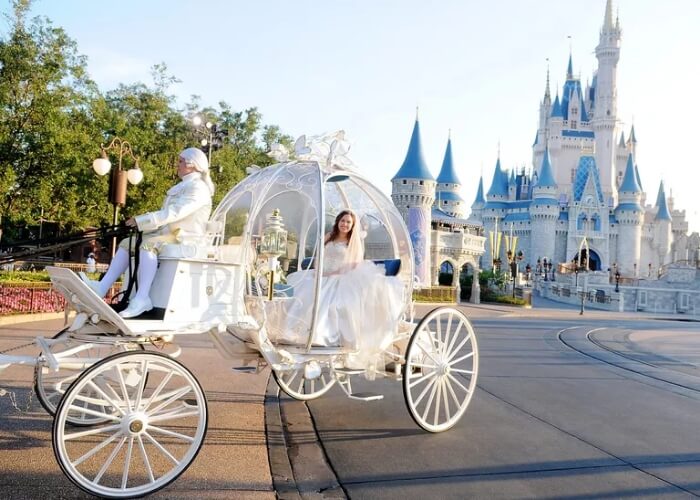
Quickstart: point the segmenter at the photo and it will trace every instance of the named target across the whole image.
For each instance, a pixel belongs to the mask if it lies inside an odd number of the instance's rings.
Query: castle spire
[[[661,180],[657,197],[656,206],[658,209],[655,219],[660,220],[671,221],[672,219],[670,212],[668,208],[665,193],[663,180],[662,182]]]
[[[549,60],[547,57],[547,72],[546,81],[545,96],[544,94],[545,101],[547,100],[551,100],[550,85],[550,75]]]
[[[572,54],[570,49],[569,61],[568,59],[567,76],[567,80],[573,80],[573,73]]]
[[[410,178],[417,179],[434,180],[427,166],[423,156],[420,137],[420,127],[418,119],[416,119],[408,149],[404,162],[392,180],[399,178]]]
[[[537,187],[556,187],[556,183],[554,178],[550,161],[548,146],[547,146],[544,153],[543,159],[538,178]]]
[[[606,31],[611,30],[615,27],[613,23],[613,19],[612,0],[607,0],[606,3],[605,15],[604,19],[603,30]],[[619,24],[619,17],[618,22]]]
[[[481,175],[479,181],[478,188],[475,200],[473,206],[479,204],[484,204],[485,200],[483,192],[483,175]]]
[[[635,173],[635,167],[633,161],[633,155],[630,153],[627,160],[626,168],[622,183],[619,189],[620,192],[641,193],[642,191],[637,181],[637,177]]]
[[[461,183],[454,167],[451,143],[451,139],[448,134],[448,140],[446,149],[440,173],[437,178],[437,183],[444,183],[461,185]]]

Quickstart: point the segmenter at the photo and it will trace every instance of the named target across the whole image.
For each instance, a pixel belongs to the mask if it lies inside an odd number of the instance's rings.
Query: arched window
[[[601,229],[601,220],[599,215],[598,214],[594,214],[591,219],[594,231],[600,231]]]
[[[585,213],[584,215],[583,213],[578,216],[577,221],[577,230],[581,231],[586,229],[586,224],[588,220]]]

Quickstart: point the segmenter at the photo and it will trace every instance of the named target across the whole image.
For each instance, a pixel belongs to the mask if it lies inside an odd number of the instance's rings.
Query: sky
[[[266,124],[278,124],[283,132],[295,137],[343,129],[353,146],[349,156],[369,179],[388,194],[392,178],[404,161],[418,106],[424,157],[434,177],[439,174],[449,133],[451,135],[455,165],[463,186],[462,195],[471,206],[481,173],[488,191],[499,149],[503,167],[531,166],[532,149],[549,64],[553,94],[563,86],[569,53],[584,85],[598,65],[594,53],[604,16],[605,0],[315,0],[274,1],[200,0],[122,0],[113,3],[90,0],[35,0],[31,14],[46,16],[76,40],[80,52],[88,56],[88,71],[104,92],[122,83],[150,82],[150,66],[162,62],[181,81],[171,89],[183,105],[195,93],[204,105],[216,105],[221,99],[239,111],[256,105]],[[618,66],[618,115],[627,136],[633,122],[638,142],[638,162],[641,180],[649,201],[654,203],[661,179],[673,194],[676,208],[685,209],[691,231],[700,231],[700,166],[694,145],[700,106],[694,87],[700,79],[700,29],[700,3],[696,0],[612,0],[622,28],[621,56]],[[0,0],[0,11],[9,11],[9,0]]]

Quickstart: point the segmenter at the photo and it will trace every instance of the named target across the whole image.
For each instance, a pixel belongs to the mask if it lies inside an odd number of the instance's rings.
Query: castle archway
[[[597,271],[601,270],[602,266],[602,262],[600,257],[595,250],[585,248],[581,250],[581,257],[580,261],[582,267],[586,268],[591,271]],[[577,252],[573,258],[572,261],[577,264],[579,261],[579,253]]]
[[[449,260],[445,260],[440,264],[438,276],[438,285],[443,286],[453,286],[455,275],[455,266]]]

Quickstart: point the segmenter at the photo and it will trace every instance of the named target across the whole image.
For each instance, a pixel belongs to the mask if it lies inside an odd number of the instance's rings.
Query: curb
[[[60,319],[65,318],[65,312],[57,312],[55,313],[36,313],[0,316],[0,326],[10,325],[24,323]]]

